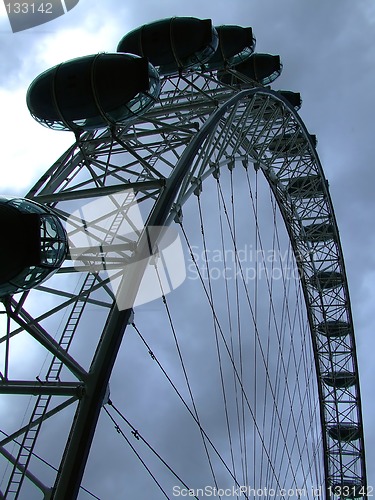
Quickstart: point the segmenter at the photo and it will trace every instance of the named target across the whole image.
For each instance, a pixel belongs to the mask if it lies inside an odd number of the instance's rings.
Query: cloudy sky
[[[374,317],[375,289],[372,281],[375,276],[375,240],[373,219],[375,214],[374,132],[373,122],[375,70],[375,7],[371,0],[317,0],[313,2],[306,0],[215,0],[165,0],[159,1],[80,0],[79,5],[62,17],[42,26],[13,34],[3,4],[0,5],[0,40],[1,46],[0,101],[2,113],[0,141],[2,145],[0,191],[5,194],[23,195],[56,159],[73,142],[73,135],[46,130],[29,117],[25,102],[26,91],[32,79],[42,71],[64,60],[93,53],[114,51],[120,38],[131,29],[156,19],[173,16],[191,16],[213,19],[214,24],[236,24],[253,27],[257,42],[257,51],[280,54],[284,67],[283,74],[273,87],[302,92],[303,104],[300,113],[310,132],[318,136],[318,152],[329,183],[341,236],[349,282],[356,333],[362,392],[369,485],[375,485],[375,427],[373,423],[373,382],[375,375],[375,365],[373,361],[375,321]],[[108,485],[92,491],[102,498],[113,498],[104,494],[113,478],[107,477]],[[117,498],[138,498],[132,496]]]

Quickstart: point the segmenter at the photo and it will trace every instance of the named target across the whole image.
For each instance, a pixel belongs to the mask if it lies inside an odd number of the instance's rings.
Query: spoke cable
[[[237,479],[231,470],[228,466],[219,452],[211,439],[198,420],[180,392],[164,368],[140,331],[133,321],[132,325],[141,340],[147,349],[150,356],[157,364],[166,378],[177,395],[185,407],[192,418],[200,429],[200,430],[204,435],[206,439],[221,462],[234,481],[237,487],[241,486]],[[245,498],[248,499],[248,497],[245,493]]]
[[[142,441],[155,455],[166,467],[181,484],[188,490],[191,489],[187,485],[181,478],[172,468],[161,456],[149,443],[141,434],[130,422],[118,408],[114,404],[110,399],[107,404],[114,409],[114,410],[128,426],[132,429],[132,433],[135,438]],[[120,427],[116,423],[116,430]]]
[[[236,303],[237,334],[238,346],[238,359],[240,375],[241,380],[243,380],[243,368],[242,337],[241,317],[240,310],[239,284],[238,277],[238,263],[236,258],[235,261],[235,281]],[[241,449],[243,456],[242,466],[245,484],[249,484],[248,477],[247,450],[246,426],[244,392],[245,391],[241,391],[241,413],[240,418],[242,425],[243,452]],[[230,193],[232,218],[233,236],[234,241],[236,242],[235,206],[234,201],[233,170],[234,165],[229,165],[230,177]],[[226,210],[226,206],[224,202],[224,211]],[[256,433],[256,429],[254,427],[254,434]],[[255,416],[256,419],[256,410],[254,410]],[[220,192],[221,190],[221,183],[220,185]]]
[[[169,323],[175,344],[183,373],[188,390],[190,398],[196,419],[198,423],[199,430],[201,435],[202,443],[204,447],[212,477],[214,481],[215,486],[218,490],[218,485],[216,475],[213,466],[210,454],[208,449],[207,444],[204,433],[202,432],[202,428],[195,400],[183,358],[180,346],[178,340],[176,330],[172,318],[171,312],[166,298],[161,280],[156,261],[155,262],[155,267],[159,283],[160,288],[162,295],[162,299],[167,315]]]
[[[264,351],[260,338],[258,327],[254,318],[254,309],[252,305],[242,266],[239,257],[236,242],[233,233],[233,229],[229,220],[229,217],[222,191],[221,192],[221,196],[224,206],[224,210],[231,236],[232,242],[234,247],[236,260],[239,262],[239,266],[241,277],[245,291],[246,299],[248,304],[252,319],[257,340],[265,369],[265,373],[271,390],[271,394],[274,401],[274,406],[280,426],[280,434],[284,441],[285,445],[284,449],[286,449],[289,463],[291,463],[291,456],[288,449],[286,435],[284,431],[280,413],[277,408],[275,392],[272,385]],[[246,396],[245,397],[246,401],[257,430],[258,435],[261,439],[262,445],[266,452],[266,447],[257,422],[255,418],[254,412]],[[272,464],[268,451],[267,450],[266,454],[275,478],[278,477]],[[234,368],[237,373],[237,378],[239,378],[235,365]],[[294,480],[296,480],[295,475],[293,470]],[[278,479],[277,480],[278,487],[279,485],[280,487]]]
[[[281,267],[284,290],[283,310],[281,320],[281,331],[276,321],[276,313],[274,309],[274,301],[272,297],[269,277],[267,273],[265,275],[270,298],[270,304],[272,308],[275,325],[275,329],[277,337],[281,364],[286,382],[288,379],[288,375],[292,354],[296,363],[293,329],[290,321],[286,287],[285,283],[285,279],[282,258],[281,260]],[[259,226],[257,212],[258,214],[257,203],[257,191],[253,194],[249,177],[248,169],[246,169],[246,175],[249,192],[255,218],[256,230],[258,237],[260,250],[265,268],[266,270],[266,264],[264,260],[265,256],[264,248]],[[290,340],[290,348],[287,362],[285,363],[282,345],[284,336],[286,331],[286,323],[284,321],[286,311],[289,321],[289,327],[291,335]],[[290,411],[286,435],[288,435],[289,423],[292,419],[295,434],[293,435],[298,437],[298,427],[296,423],[293,411]],[[289,403],[292,410],[294,399],[290,393],[289,384],[285,382],[284,389],[287,393]],[[295,438],[290,453],[292,453],[295,443],[299,449],[299,440]],[[306,482],[306,478],[303,462],[301,462],[302,472]],[[274,229],[276,225],[277,227],[275,213],[275,205],[271,204],[274,208]],[[279,246],[279,254],[281,258],[281,250]],[[305,439],[307,439],[306,430],[305,432]],[[288,466],[292,467],[291,461]],[[301,405],[301,412],[303,409],[302,403]],[[284,448],[283,453],[287,452]],[[300,398],[300,404],[302,402]],[[256,174],[256,179],[258,178]]]
[[[269,460],[271,469],[276,479],[278,485],[280,486],[277,474],[272,464],[271,460],[258,424],[255,419],[254,413],[247,396],[242,382],[234,361],[231,356],[230,350],[226,341],[221,327],[215,311],[212,305],[209,300],[209,295],[195,258],[192,248],[189,242],[188,237],[184,228],[181,222],[179,222],[183,233],[184,237],[189,249],[190,255],[193,261],[197,271],[204,291],[209,304],[213,311],[215,315],[215,320],[217,321],[220,334],[224,343],[226,350],[230,360],[237,380],[242,392],[244,392],[245,401],[251,416],[257,429],[257,433],[262,443],[262,445],[265,449],[265,452],[268,460]]]
[[[122,436],[130,447],[149,474],[158,487],[167,499],[169,498],[167,494],[164,490],[155,476],[141,457],[119,426],[113,417],[105,406],[103,406],[103,408],[106,413],[109,417],[113,423],[117,432],[122,435]],[[111,404],[109,400],[108,404]],[[137,433],[135,437],[139,435]]]
[[[215,339],[216,352],[218,361],[220,376],[221,388],[224,405],[225,417],[227,429],[230,451],[232,459],[232,463],[234,463],[233,458],[233,449],[229,418],[228,410],[227,397],[225,386],[222,362],[220,349],[218,332],[217,323],[215,320],[215,315],[212,316]],[[203,247],[204,254],[207,255],[207,251],[206,236],[204,228],[202,209],[201,205],[200,196],[197,196],[199,211],[199,218],[202,237]],[[214,304],[213,292],[212,287],[209,264],[207,259],[205,259],[208,279],[208,287],[210,298],[211,303]],[[235,475],[235,470],[233,470],[233,471]],[[246,481],[244,484],[248,484]]]
[[[224,280],[225,287],[226,307],[228,318],[228,323],[230,343],[230,350],[232,359],[234,359],[234,346],[233,335],[232,312],[230,306],[229,292],[228,279]],[[217,191],[217,200],[219,212],[220,233],[221,249],[223,260],[224,271],[227,267],[227,264],[225,248],[222,211],[222,206],[218,188],[219,178],[218,176],[216,185]],[[237,422],[237,427],[239,435],[241,434],[240,413],[239,409],[238,386],[235,375],[233,372],[233,383],[235,399],[235,403]],[[230,448],[232,464],[234,475],[236,475],[236,470],[233,452],[233,447],[231,433],[228,432],[230,443]],[[243,446],[241,438],[239,442],[243,474],[243,478],[245,477],[244,470],[244,464],[242,459],[243,455]]]

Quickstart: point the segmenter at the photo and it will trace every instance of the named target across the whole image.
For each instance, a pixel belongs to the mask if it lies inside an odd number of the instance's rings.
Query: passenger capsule
[[[217,33],[210,19],[201,20],[191,17],[173,17],[141,26],[124,36],[118,45],[117,51],[130,53],[145,57],[164,75],[169,75],[197,65],[203,65],[214,55],[219,43]]]
[[[302,104],[301,93],[289,91],[281,90],[277,92],[283,97],[298,111],[301,107]]]
[[[332,372],[324,374],[322,377],[323,382],[327,385],[331,387],[342,389],[352,387],[356,382],[357,378],[355,373],[347,371],[339,371],[337,372]]]
[[[256,84],[266,85],[271,83],[282,73],[282,65],[280,60],[280,56],[276,55],[264,54],[255,53],[247,60],[233,67],[232,70],[244,75],[245,79],[241,79],[241,76],[231,72],[223,71],[218,71],[218,78],[223,84],[246,86],[253,81]]]
[[[275,136],[269,144],[269,150],[274,153],[277,153],[281,156],[296,155],[300,155],[304,153],[309,148],[309,143],[303,135],[300,134],[290,133]],[[309,134],[308,136],[314,147],[316,147],[317,143],[316,135]]]
[[[351,333],[352,329],[349,323],[344,321],[336,320],[327,320],[329,321],[324,321],[320,323],[317,327],[317,331],[322,334],[330,338],[336,338],[343,337]]]
[[[275,107],[277,106],[282,107],[284,103],[272,101],[272,105],[265,108],[264,105],[264,99],[260,99],[253,102],[252,108],[252,112],[261,112],[260,117],[263,120],[267,120],[275,116]],[[281,95],[285,99],[297,110],[301,108],[302,102],[301,98],[300,93],[293,92],[289,91],[278,91],[277,93]]]
[[[332,289],[342,285],[344,280],[342,275],[340,272],[330,271],[317,271],[310,279],[311,284],[317,289]]]
[[[287,186],[287,191],[290,195],[294,197],[305,198],[312,198],[321,196],[324,192],[324,182],[327,182],[319,176],[314,175],[307,176],[297,177],[290,180]]]
[[[340,423],[340,424],[332,426],[328,429],[328,433],[330,437],[336,440],[341,441],[348,442],[356,440],[360,438],[361,434],[360,428],[357,424],[349,423],[343,424],[345,423]]]
[[[218,34],[219,44],[215,53],[205,65],[208,69],[213,70],[222,69],[226,67],[230,67],[240,63],[248,59],[254,51],[256,42],[251,27],[245,28],[239,26],[227,25],[215,27]]]
[[[52,275],[62,265],[67,253],[67,236],[59,217],[48,208],[26,199],[0,197],[0,223],[2,230],[2,238],[0,268],[0,297],[11,295],[15,293],[31,289]]]
[[[314,223],[316,224],[311,224],[303,227],[303,231],[301,231],[300,237],[305,240],[311,242],[324,242],[334,239],[334,228],[332,224],[328,223]]]
[[[159,93],[160,87],[159,77],[156,71],[145,59],[134,55],[113,53],[87,56],[66,62],[54,67],[38,76],[30,85],[27,95],[27,104],[31,114],[37,121],[50,128],[60,130],[93,130],[117,124],[124,124],[134,117],[143,113],[153,104]]]

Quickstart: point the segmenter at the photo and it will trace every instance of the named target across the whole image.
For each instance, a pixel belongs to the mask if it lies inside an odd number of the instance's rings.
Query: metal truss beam
[[[65,396],[74,396],[79,397],[82,395],[83,385],[79,383],[61,382],[54,382],[42,381],[34,383],[27,381],[0,381],[0,394],[46,395]]]

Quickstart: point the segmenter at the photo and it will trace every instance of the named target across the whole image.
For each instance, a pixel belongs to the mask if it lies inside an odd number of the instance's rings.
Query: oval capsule
[[[145,112],[154,102],[158,96],[160,89],[159,77],[157,72],[145,58],[141,58],[135,55],[113,53],[115,54],[101,54],[86,56],[57,65],[38,76],[31,84],[27,93],[27,104],[30,112],[37,121],[50,128],[60,130],[91,130],[118,124],[124,124],[134,117]]]
[[[191,67],[205,64],[215,52],[218,46],[218,35],[210,19],[201,20],[193,17],[173,17],[144,25],[132,31],[123,37],[118,46],[117,51],[130,53],[145,57],[164,75],[173,74]]]

